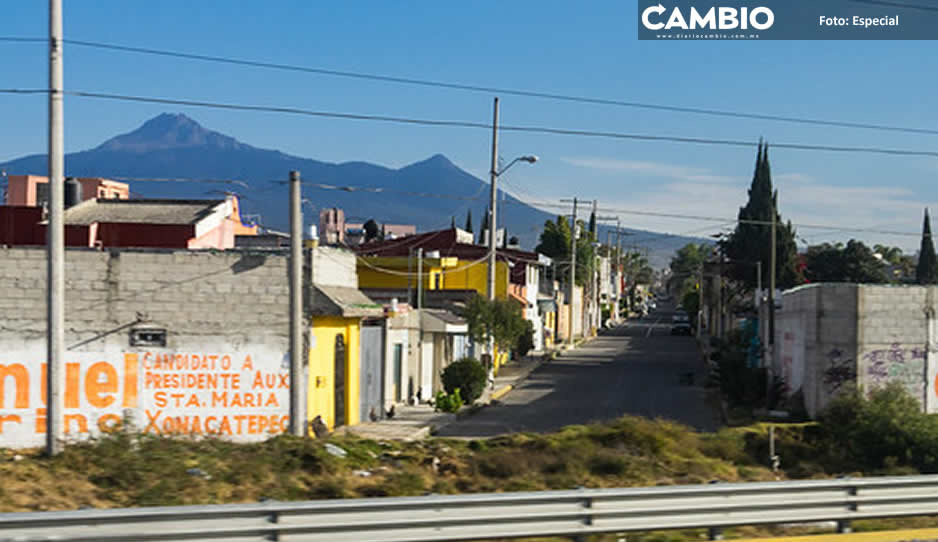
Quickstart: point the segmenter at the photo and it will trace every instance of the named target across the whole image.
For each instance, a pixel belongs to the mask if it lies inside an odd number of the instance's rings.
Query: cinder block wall
[[[804,405],[810,416],[816,416],[843,387],[852,383],[856,374],[856,344],[857,284],[813,284],[786,291],[783,296],[783,308],[776,313],[776,345],[778,354],[775,365],[775,372],[784,378],[791,394],[801,391],[804,397]]]
[[[934,351],[934,347],[929,348],[929,344],[934,342],[933,334],[936,288],[917,286],[893,286],[863,285],[859,301],[858,338],[858,382],[865,390],[873,389],[892,381],[900,383],[912,395],[920,400],[925,407],[931,405],[934,394],[934,375],[929,379],[929,367],[934,367],[935,363],[928,363],[929,351]]]
[[[103,251],[71,249],[66,252],[66,322],[68,343],[83,341],[120,326],[140,321],[169,329],[168,339],[185,347],[184,337],[222,336],[239,345],[265,337],[285,339],[288,335],[289,310],[288,259],[285,254],[241,251],[209,252],[183,251]],[[0,248],[0,345],[35,335],[44,337],[46,322],[46,252],[44,248],[18,248]],[[79,349],[97,348],[91,344]]]
[[[66,251],[64,410],[66,439],[79,439],[104,429],[123,419],[144,432],[163,434],[169,432],[217,433],[238,440],[259,440],[286,429],[289,412],[288,348],[289,314],[287,255],[278,253],[237,251],[215,252],[134,250],[111,251],[76,249]],[[46,252],[44,248],[0,248],[0,412],[0,447],[41,446],[45,437],[44,365],[46,361]],[[142,329],[165,331],[166,344],[131,344],[131,332]]]

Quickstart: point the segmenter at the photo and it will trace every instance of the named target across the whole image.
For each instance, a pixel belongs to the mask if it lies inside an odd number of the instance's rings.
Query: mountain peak
[[[98,150],[135,152],[139,153],[156,150],[201,147],[210,147],[216,149],[239,149],[248,147],[233,138],[207,129],[186,115],[178,113],[163,113],[147,121],[134,131],[112,138],[99,146]]]
[[[438,153],[430,157],[421,161],[406,166],[401,170],[408,170],[412,168],[424,168],[429,167],[437,169],[453,168],[458,169],[456,165],[451,162],[445,155]]]

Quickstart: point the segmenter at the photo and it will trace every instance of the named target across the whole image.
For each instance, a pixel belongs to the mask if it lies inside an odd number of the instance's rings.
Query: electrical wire
[[[81,91],[62,91],[66,95],[81,97],[147,103],[154,103],[231,110],[292,114],[325,118],[384,122],[437,127],[469,128],[491,130],[493,125],[482,122],[428,119],[382,115],[319,111],[290,107],[253,105],[215,102],[197,100],[164,98]],[[654,135],[533,126],[500,125],[498,130],[515,132],[655,142],[665,142],[753,148],[758,144],[749,141],[695,137]],[[887,155],[906,156],[938,157],[938,151],[932,151],[870,147],[858,147],[789,143],[774,143],[772,147],[779,149],[832,152],[883,154]],[[48,92],[43,90],[0,89],[0,92],[17,93]]]
[[[228,64],[364,80],[475,92],[518,96],[568,102],[713,116],[848,128],[938,135],[938,130],[869,123],[798,117],[768,114],[730,111],[706,108],[658,104],[573,95],[542,91],[449,82],[304,66],[220,56],[133,46],[84,40],[64,39],[65,44],[108,50]],[[933,10],[937,8],[873,0],[851,0],[857,2]],[[3,41],[30,41],[43,42],[48,40],[37,38],[11,38]]]

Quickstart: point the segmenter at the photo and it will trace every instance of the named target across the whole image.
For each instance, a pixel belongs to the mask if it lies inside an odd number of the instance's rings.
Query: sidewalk
[[[396,406],[394,418],[351,426],[342,427],[337,430],[337,434],[351,434],[375,440],[390,440],[411,441],[423,439],[431,435],[434,430],[453,422],[460,416],[471,416],[473,407],[468,407],[459,415],[434,411],[432,406],[423,404],[415,406]],[[476,404],[483,406],[501,398],[524,380],[538,367],[550,359],[545,353],[535,352],[519,360],[512,361],[501,367],[493,385],[486,388]]]

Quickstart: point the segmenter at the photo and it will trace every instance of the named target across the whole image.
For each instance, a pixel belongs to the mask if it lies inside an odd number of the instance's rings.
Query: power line
[[[161,182],[188,183],[226,184],[233,184],[241,186],[245,188],[251,188],[247,182],[240,180],[206,179],[176,178],[160,178],[138,177],[131,177],[109,176],[108,179],[120,181],[133,182]]]
[[[468,128],[491,130],[491,125],[481,122],[449,120],[423,119],[382,115],[319,111],[290,107],[266,106],[213,102],[185,99],[174,99],[79,91],[66,91],[62,94],[80,97],[198,107],[232,110],[293,114],[326,118],[385,122],[426,126]],[[697,137],[666,136],[544,127],[502,125],[498,127],[502,131],[630,140],[730,146],[751,148],[758,144],[749,141],[705,138]],[[855,147],[786,143],[773,143],[776,149],[856,153],[867,153],[906,156],[938,157],[938,151],[931,151],[869,147]],[[47,92],[32,90],[25,91],[18,89],[0,89],[0,92]]]
[[[597,212],[634,215],[715,222],[725,225],[740,224],[747,224],[768,226],[773,222],[766,220],[736,219],[729,219],[725,217],[719,217],[677,213],[672,213],[605,207],[598,207]],[[793,223],[791,226],[800,228],[829,230],[833,232],[861,232],[888,235],[919,236],[920,233],[905,232],[870,228],[858,228],[798,223]],[[469,197],[459,196],[451,196],[435,193],[419,193],[377,189],[365,190],[360,187],[343,187],[313,183],[316,187],[325,189],[355,191],[363,191],[398,193],[419,197],[439,197],[461,199],[474,199]],[[505,203],[521,204],[536,207],[561,208],[565,210],[568,206],[562,203],[556,203],[536,201],[515,201],[505,200]],[[667,236],[669,234],[658,234]]]
[[[221,56],[156,49],[82,40],[64,39],[65,44],[108,50],[254,67],[401,84],[537,98],[569,102],[714,116],[837,127],[938,135],[938,130],[869,123],[831,120],[745,112],[738,112],[706,108],[667,105],[564,94],[542,91],[506,88],[483,85],[468,84],[331,69],[234,58]],[[873,0],[852,0],[858,2],[934,10],[928,7]],[[43,38],[0,38],[3,41],[28,41],[45,42]]]
[[[12,42],[35,43],[46,43],[49,41],[48,38],[29,37],[22,37],[0,36],[0,42]]]

